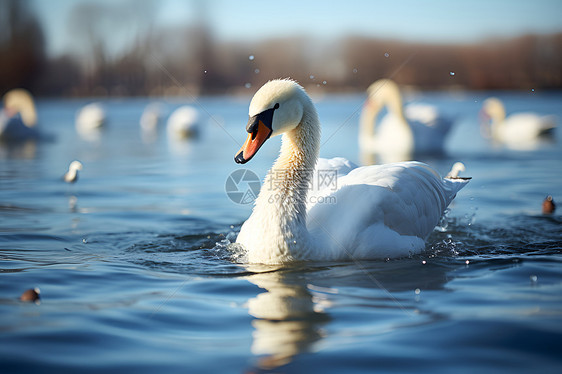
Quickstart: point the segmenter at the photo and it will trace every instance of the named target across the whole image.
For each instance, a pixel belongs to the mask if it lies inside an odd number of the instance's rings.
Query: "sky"
[[[43,24],[46,35],[48,53],[53,56],[64,54],[72,48],[69,26],[72,10],[77,4],[94,2],[111,6],[117,4],[133,12],[137,11],[140,3],[150,3],[152,8],[150,17],[153,27],[163,27],[187,25],[206,19],[215,37],[220,40],[253,41],[295,35],[305,35],[318,38],[331,39],[353,34],[381,38],[389,38],[415,42],[434,43],[468,43],[480,41],[490,37],[510,37],[530,33],[542,34],[562,32],[562,0],[473,0],[469,1],[449,0],[344,0],[340,1],[320,0],[287,0],[279,1],[257,0],[136,0],[32,0],[32,8]],[[108,32],[108,41],[118,47],[132,37],[125,32],[127,26],[123,24],[122,32]]]

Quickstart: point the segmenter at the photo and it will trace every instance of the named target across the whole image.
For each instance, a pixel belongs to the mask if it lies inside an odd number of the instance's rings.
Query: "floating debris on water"
[[[38,288],[32,288],[34,289],[29,289],[23,292],[21,296],[20,295],[20,300],[24,302],[33,302],[38,303],[40,299],[40,289]]]
[[[554,202],[553,197],[550,195],[548,195],[544,200],[542,204],[542,213],[545,214],[551,214],[555,212],[556,206]]]

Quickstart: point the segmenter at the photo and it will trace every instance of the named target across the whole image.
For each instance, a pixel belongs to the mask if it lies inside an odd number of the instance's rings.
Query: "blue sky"
[[[394,38],[418,42],[453,43],[468,43],[491,37],[507,37],[530,33],[549,33],[562,31],[562,0],[474,0],[470,1],[444,0],[370,0],[349,0],[341,1],[319,0],[285,0],[281,1],[253,0],[215,0],[199,1],[169,0],[157,1],[143,0],[139,2],[151,2],[153,8],[150,17],[154,27],[181,25],[186,25],[197,21],[200,16],[197,10],[203,7],[214,36],[223,40],[242,40],[255,41],[267,38],[291,35],[306,35],[322,38],[336,38],[350,34],[384,38]],[[68,25],[72,8],[81,2],[95,2],[111,6],[119,4],[134,13],[139,3],[131,0],[33,0],[33,8],[43,24],[46,32],[48,51],[54,55],[66,52],[71,48]],[[124,43],[122,39],[132,37],[125,32],[111,34],[110,30],[107,38],[114,44]],[[120,29],[126,30],[126,25]]]

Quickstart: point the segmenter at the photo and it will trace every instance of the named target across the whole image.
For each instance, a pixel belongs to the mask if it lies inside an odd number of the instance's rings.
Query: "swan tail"
[[[557,126],[556,120],[556,116],[552,115],[547,115],[549,116],[543,116],[542,119],[541,124],[541,128],[539,134],[539,135],[544,136],[548,136],[553,134],[554,130]]]
[[[447,174],[445,178],[448,179],[464,179],[458,175],[462,172],[466,171],[466,169],[465,165],[461,162],[456,162],[452,167],[448,174]],[[470,177],[468,178],[463,178],[466,179],[471,179]]]

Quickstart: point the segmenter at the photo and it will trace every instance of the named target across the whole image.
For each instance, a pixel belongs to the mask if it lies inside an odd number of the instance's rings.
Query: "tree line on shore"
[[[506,89],[562,89],[562,33],[546,35],[526,35],[508,39],[493,39],[471,44],[426,44],[349,35],[333,40],[294,36],[250,42],[217,40],[206,22],[195,22],[191,25],[157,29],[151,28],[137,34],[130,44],[117,51],[109,52],[106,34],[96,31],[96,20],[89,9],[78,10],[74,16],[81,30],[74,36],[77,44],[83,46],[81,54],[67,54],[51,57],[46,52],[44,33],[39,22],[23,1],[12,1],[3,4],[0,29],[0,94],[16,87],[26,88],[37,96],[49,97],[124,96],[176,96],[229,93],[259,86],[271,78],[291,77],[306,86],[317,86],[329,92],[361,91],[378,78],[391,78],[403,85],[410,85],[425,89],[440,89],[455,88],[481,90]]]

